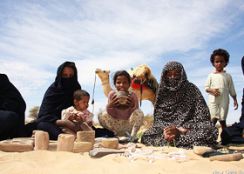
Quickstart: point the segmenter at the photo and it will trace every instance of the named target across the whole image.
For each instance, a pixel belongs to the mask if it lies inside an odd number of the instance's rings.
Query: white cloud
[[[228,20],[220,21],[214,16],[222,9],[222,5],[211,2],[211,6],[206,5],[209,1],[200,3],[193,2],[187,4],[181,3],[162,1],[155,3],[144,1],[131,2],[131,1],[124,2],[116,1],[87,1],[89,2],[77,4],[79,8],[69,7],[76,11],[71,13],[76,15],[72,18],[67,19],[57,18],[55,13],[51,13],[57,11],[62,14],[66,7],[61,5],[56,8],[53,3],[49,5],[52,7],[46,8],[37,4],[28,4],[14,14],[14,18],[7,23],[6,31],[4,31],[5,37],[5,41],[0,48],[3,52],[8,51],[26,61],[33,61],[33,59],[41,59],[40,63],[46,60],[52,61],[58,58],[73,56],[79,56],[88,58],[92,55],[100,58],[108,56],[113,52],[133,52],[140,53],[146,56],[153,55],[157,55],[167,51],[178,50],[184,51],[198,48],[208,40],[213,35],[225,29],[226,24],[228,24]]]

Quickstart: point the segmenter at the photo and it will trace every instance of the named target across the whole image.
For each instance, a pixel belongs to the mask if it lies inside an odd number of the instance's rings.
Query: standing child
[[[76,135],[77,131],[88,130],[92,130],[93,123],[92,120],[92,113],[90,113],[87,109],[89,105],[88,103],[89,103],[90,96],[88,92],[84,90],[77,90],[74,92],[73,99],[74,106],[72,106],[66,109],[62,110],[62,118],[61,120],[57,120],[56,123],[58,126],[63,127],[63,132],[68,133],[70,133]]]
[[[228,112],[229,104],[229,95],[233,98],[234,104],[234,110],[238,109],[238,103],[236,98],[236,94],[234,86],[231,75],[227,73],[224,69],[227,65],[229,61],[229,54],[226,50],[222,49],[218,49],[214,50],[210,58],[210,60],[212,64],[215,68],[214,72],[210,73],[208,76],[207,81],[205,85],[205,89],[208,94],[209,94],[208,103],[209,108],[211,116],[211,118],[214,124],[216,124],[219,119],[220,125],[221,123],[222,131],[226,126],[226,120]]]
[[[131,80],[130,76],[127,71],[123,70],[121,71],[117,71],[114,76],[113,80],[116,90],[112,90],[108,95],[108,103],[106,107],[106,111],[100,114],[98,117],[100,124],[105,128],[112,131],[118,136],[124,136],[128,134],[133,142],[136,138],[136,135],[139,129],[142,124],[144,115],[143,116],[143,112],[139,109],[138,100],[138,99],[135,93],[129,91]]]

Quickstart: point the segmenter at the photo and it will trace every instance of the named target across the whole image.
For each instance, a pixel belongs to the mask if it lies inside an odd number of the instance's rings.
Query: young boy
[[[236,97],[236,93],[232,79],[231,75],[224,70],[224,69],[227,65],[229,61],[229,54],[226,50],[222,49],[218,49],[214,50],[210,58],[210,60],[212,64],[215,68],[214,72],[210,73],[208,76],[207,81],[205,85],[205,89],[206,91],[209,95],[208,104],[211,116],[211,118],[214,124],[216,124],[219,119],[220,125],[221,123],[222,131],[226,126],[226,120],[228,112],[229,106],[229,96],[230,94],[233,99],[234,103],[234,110],[238,109],[238,103]]]

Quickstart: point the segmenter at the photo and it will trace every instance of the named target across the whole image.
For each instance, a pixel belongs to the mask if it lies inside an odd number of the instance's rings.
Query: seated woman
[[[75,63],[66,61],[58,67],[57,74],[54,82],[50,86],[47,90],[43,98],[37,120],[29,125],[27,125],[28,132],[32,132],[33,129],[43,130],[49,133],[50,139],[55,140],[57,139],[59,134],[63,132],[61,128],[56,123],[56,121],[61,119],[61,114],[62,110],[72,106],[73,104],[73,95],[76,90],[80,90],[81,87],[78,81],[77,69]],[[98,128],[92,127],[95,131],[95,137],[106,136],[113,136],[113,133],[105,129]]]
[[[75,90],[81,89],[81,87],[77,79],[78,79],[77,74],[77,70],[74,62],[65,62],[59,66],[57,71],[57,75],[54,82],[51,85],[47,90],[44,96],[36,122],[37,122],[37,129],[42,130],[43,130],[49,133],[50,139],[52,139],[56,140],[58,136],[63,131],[56,124],[56,120],[61,119],[61,111],[73,105],[73,94]]]
[[[23,98],[17,88],[9,81],[8,77],[4,74],[0,74],[0,140],[11,138],[18,136],[25,136],[24,127],[25,114],[26,104]]]
[[[132,92],[128,91],[130,86],[131,80],[130,75],[124,70],[120,71],[117,71],[115,74],[113,79],[116,90],[112,90],[108,95],[108,103],[106,109],[106,111],[102,113],[98,116],[98,119],[101,125],[102,126],[107,129],[114,132],[116,136],[129,136],[131,141],[133,141],[136,139],[136,135],[139,129],[142,124],[144,115],[143,114],[143,113],[139,108],[137,96]]]
[[[158,146],[163,146],[168,144],[174,142],[176,147],[191,148],[195,145],[200,146],[212,146],[216,145],[217,134],[217,130],[211,122],[210,119],[210,114],[207,106],[205,101],[198,88],[193,84],[188,81],[185,71],[181,63],[175,62],[170,62],[165,65],[161,75],[161,80],[159,88],[155,105],[154,116],[154,122],[152,127],[143,134],[142,139],[142,143],[147,145]]]

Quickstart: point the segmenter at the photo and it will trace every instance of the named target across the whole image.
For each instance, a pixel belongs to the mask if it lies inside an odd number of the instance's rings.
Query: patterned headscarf
[[[193,85],[187,80],[187,76],[183,67],[181,63],[173,61],[166,63],[161,75],[161,80],[159,86],[159,88],[155,105],[154,115],[155,119],[154,121],[158,123],[158,119],[161,120],[161,118],[166,119],[174,120],[175,124],[180,126],[183,123],[179,123],[182,121],[184,115],[195,115],[192,113],[186,113],[186,111],[189,112],[193,112],[195,111],[191,110],[189,105],[188,104],[192,103],[193,97],[194,96],[187,95],[185,94],[190,94],[189,91],[189,83],[191,87]],[[168,82],[168,78],[166,77],[166,73],[171,70],[177,70],[181,74],[179,78],[174,80],[178,81],[177,82],[176,86],[169,86]],[[180,119],[179,115],[183,116]],[[167,120],[165,123],[167,124]],[[195,92],[195,88],[194,91],[192,92]],[[171,121],[168,122],[171,123]]]
[[[168,62],[165,66],[161,75],[161,82],[163,87],[171,91],[177,91],[183,84],[184,83],[187,81],[187,77],[184,69],[182,65],[182,64],[179,63],[174,61],[170,61],[172,62]],[[180,77],[176,79],[170,79],[167,78],[166,75],[168,71],[172,71],[170,70],[175,70],[179,72],[180,72]],[[175,82],[172,84],[176,84],[174,86],[170,85],[170,81],[171,80],[171,82]]]

